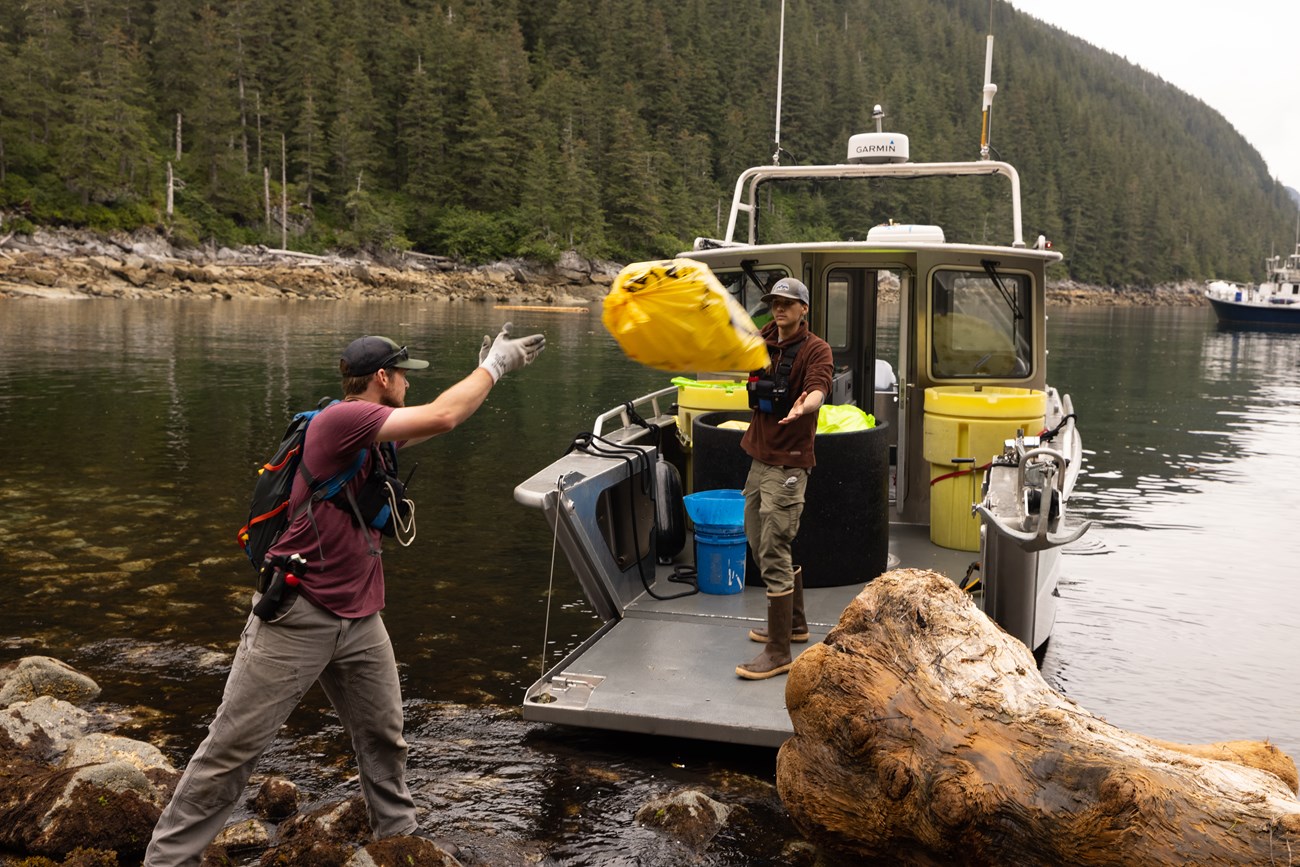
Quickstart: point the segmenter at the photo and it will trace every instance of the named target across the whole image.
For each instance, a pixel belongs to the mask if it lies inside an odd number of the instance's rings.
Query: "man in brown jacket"
[[[787,672],[792,664],[790,640],[807,642],[809,635],[803,603],[801,570],[792,565],[791,547],[799,528],[808,476],[815,463],[814,444],[819,410],[831,388],[834,365],[830,345],[812,333],[804,320],[809,308],[809,290],[799,279],[783,278],[762,299],[770,308],[774,319],[763,328],[771,361],[766,369],[751,373],[749,385],[752,419],[740,445],[753,458],[744,489],[746,536],[765,583],[767,595],[767,628],[750,630],[749,638],[765,643],[764,649],[750,661],[737,666],[736,674],[748,680],[766,679]]]

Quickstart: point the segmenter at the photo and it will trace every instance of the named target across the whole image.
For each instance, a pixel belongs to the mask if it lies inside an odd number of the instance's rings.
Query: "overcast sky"
[[[1272,175],[1293,188],[1300,189],[1300,0],[1181,0],[1009,0],[1017,9],[1126,59],[1201,100],[1223,115],[1264,158]],[[994,83],[998,81],[995,19]]]

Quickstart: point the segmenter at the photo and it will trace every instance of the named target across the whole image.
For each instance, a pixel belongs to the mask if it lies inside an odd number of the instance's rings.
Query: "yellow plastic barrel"
[[[693,418],[699,414],[723,410],[749,410],[747,382],[726,380],[693,380],[683,377],[677,377],[671,381],[678,386],[678,428],[686,444],[690,446]]]
[[[1031,389],[988,386],[944,386],[925,389],[923,435],[923,454],[931,469],[930,506],[930,537],[932,542],[944,547],[967,551],[979,551],[979,519],[971,513],[973,504],[979,501],[983,475],[981,468],[1003,451],[1004,441],[1013,438],[1020,429],[1028,435],[1037,435],[1045,424],[1046,392]]]

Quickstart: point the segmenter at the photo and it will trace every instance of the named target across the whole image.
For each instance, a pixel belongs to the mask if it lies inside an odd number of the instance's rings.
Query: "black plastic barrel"
[[[889,460],[888,427],[883,425],[860,431],[816,435],[814,446],[816,465],[809,477],[800,529],[792,548],[794,563],[802,566],[805,587],[840,586],[870,581],[886,570],[889,540],[888,487]],[[728,420],[750,420],[750,412],[720,411],[698,415],[692,420],[693,490],[742,489],[752,460],[739,444],[744,431],[717,427]],[[745,583],[755,586],[763,586],[750,550]]]

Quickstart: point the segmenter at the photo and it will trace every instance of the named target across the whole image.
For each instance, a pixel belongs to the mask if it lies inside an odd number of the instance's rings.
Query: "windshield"
[[[760,328],[771,319],[767,304],[760,299],[778,279],[790,276],[789,271],[783,268],[763,267],[753,267],[745,270],[716,271],[715,275],[729,293],[738,300],[750,315],[755,324]],[[755,283],[756,278],[760,283]]]
[[[938,270],[933,275],[931,305],[932,374],[934,378],[1005,377],[1018,378],[1028,376],[1032,368],[1031,334],[1029,317],[1031,297],[1028,275],[1001,273],[989,267],[981,270]]]

